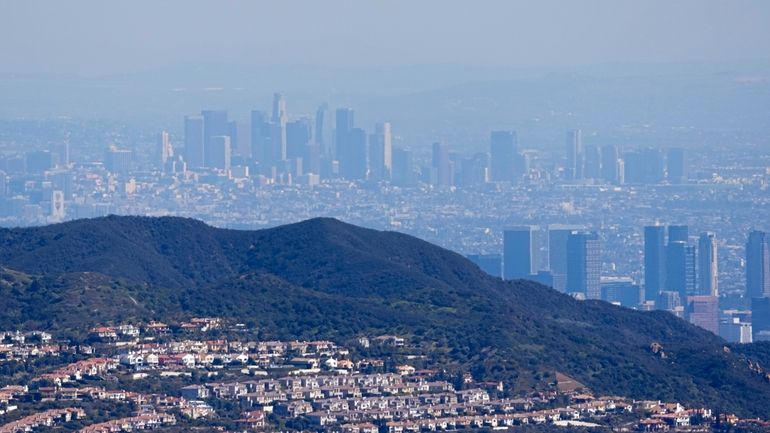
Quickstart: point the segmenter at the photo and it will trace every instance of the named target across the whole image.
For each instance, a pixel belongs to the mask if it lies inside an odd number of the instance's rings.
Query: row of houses
[[[87,416],[81,408],[64,408],[62,409],[53,409],[31,415],[10,423],[0,426],[0,433],[14,433],[27,432],[40,427],[53,427],[54,425],[68,422],[74,419],[83,419]]]
[[[68,382],[81,380],[85,377],[92,377],[99,376],[117,368],[118,366],[118,360],[111,358],[91,358],[73,363],[40,376],[36,380],[50,381],[59,386]]]
[[[150,414],[143,414],[131,417],[108,421],[103,423],[95,424],[85,427],[78,431],[81,433],[113,433],[117,432],[141,430],[153,429],[176,424],[176,419],[174,415],[162,413],[152,413]]]

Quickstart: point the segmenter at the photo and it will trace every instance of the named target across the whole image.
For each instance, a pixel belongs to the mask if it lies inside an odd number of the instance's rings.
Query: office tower
[[[537,239],[537,235],[539,228],[536,226],[518,226],[504,230],[503,243],[503,274],[505,279],[528,278],[536,273],[538,268],[537,258],[538,256]]]
[[[490,180],[495,181],[510,181],[514,180],[514,167],[516,163],[515,159],[518,152],[517,145],[517,135],[515,131],[492,131],[490,135]]]
[[[667,172],[668,182],[676,184],[683,183],[686,179],[687,174],[686,171],[685,150],[681,148],[672,148],[668,150],[667,157]]]
[[[718,298],[714,296],[691,296],[687,298],[687,306],[685,310],[687,319],[691,323],[718,335],[719,331],[719,305]]]
[[[370,146],[369,157],[370,179],[377,181],[385,180],[389,180],[391,177],[393,161],[392,138],[391,124],[387,122],[375,125],[375,133],[370,135]]]
[[[665,226],[646,226],[644,229],[644,276],[645,300],[655,300],[659,292],[665,289],[665,280],[666,276],[665,267]]]
[[[568,238],[567,245],[567,293],[581,293],[585,294],[586,299],[601,299],[601,249],[599,235],[595,232],[576,232],[571,233]]]
[[[711,232],[705,232],[700,234],[698,245],[698,281],[697,288],[700,295],[718,296],[718,268],[717,247],[715,234]]]
[[[642,288],[630,278],[618,278],[601,282],[601,299],[607,302],[614,303],[618,303],[622,306],[630,308],[638,306],[642,301]]]
[[[502,256],[499,254],[477,254],[473,255],[468,255],[467,258],[479,267],[483,271],[490,275],[498,278],[502,278]]]
[[[274,93],[273,100],[273,108],[271,121],[274,123],[287,123],[287,119],[286,104],[283,95],[280,93]]]
[[[334,141],[333,136],[334,126],[332,120],[332,116],[328,104],[322,104],[318,109],[316,113],[315,124],[315,141],[320,147],[320,156],[325,159],[330,160],[334,159],[335,155],[333,147]]]
[[[432,180],[434,185],[440,187],[447,187],[452,186],[453,182],[451,165],[448,146],[442,142],[434,142],[432,149]]]
[[[487,181],[488,176],[487,176],[490,158],[488,153],[477,153],[469,157],[462,159],[461,163],[460,180],[462,184],[467,187],[471,187],[485,184]]]
[[[260,162],[260,165],[264,164],[265,166],[272,165],[273,160],[271,142],[271,127],[269,122],[265,113],[254,109],[251,113],[250,126],[251,132],[250,136],[251,142],[251,156],[254,161]]]
[[[687,243],[689,240],[689,230],[687,225],[672,225],[668,227],[668,243],[675,242],[682,242]]]
[[[212,167],[211,159],[212,157],[211,146],[213,137],[228,136],[230,131],[227,111],[223,110],[203,110],[202,115],[203,119],[204,167]]]
[[[54,154],[57,168],[68,168],[70,164],[70,147],[69,140],[67,139],[62,142],[58,143],[54,146]]]
[[[114,174],[127,174],[130,170],[131,162],[133,154],[131,150],[122,149],[112,146],[105,153],[105,168],[110,172]]]
[[[344,166],[348,164],[353,164],[353,160],[352,151],[350,143],[350,136],[354,126],[354,110],[347,108],[337,108],[335,118],[335,158],[339,161],[340,171],[344,178],[344,173],[349,169]]]
[[[229,132],[232,155],[237,156],[245,160],[251,159],[251,136],[250,138],[251,129],[249,125],[244,122],[230,121],[229,124]]]
[[[584,177],[590,179],[599,179],[602,177],[601,168],[601,154],[599,148],[593,145],[585,146],[584,157]]]
[[[655,299],[656,305],[656,309],[660,310],[673,311],[679,309],[677,308],[682,306],[682,299],[678,291],[669,291],[663,290],[657,294]]]
[[[746,246],[746,283],[747,297],[751,298],[770,297],[770,237],[767,232],[757,231],[751,231]]]
[[[339,153],[340,161],[340,175],[344,178],[350,180],[365,180],[367,172],[367,136],[365,131],[360,128],[352,128],[346,135],[345,139],[346,143],[343,151]]]
[[[209,167],[227,171],[229,171],[231,167],[231,154],[232,154],[230,137],[225,135],[226,136],[215,136],[210,138]]]
[[[203,167],[205,162],[204,149],[204,122],[202,117],[192,116],[185,116],[184,123],[185,160],[189,169],[195,169]]]
[[[412,152],[408,150],[396,147],[393,147],[393,173],[392,175],[393,183],[400,186],[412,186],[416,181]]]
[[[165,164],[169,159],[173,158],[174,153],[169,137],[169,133],[166,131],[162,131],[159,133],[157,146],[158,148],[159,160],[161,164]]]
[[[619,162],[618,164],[619,155],[617,146],[611,145],[604,145],[601,150],[601,167],[602,179],[610,183],[617,184],[619,183]]]
[[[312,137],[312,128],[310,119],[306,118],[302,118],[292,122],[287,123],[286,129],[287,141],[286,159],[296,159],[298,158],[307,159],[307,147],[311,141]]]
[[[584,230],[584,227],[571,225],[550,225],[548,228],[548,255],[549,269],[554,277],[553,288],[558,291],[565,292],[566,288],[567,262],[568,256],[567,245],[569,236],[572,232]]]
[[[577,129],[576,130],[568,131],[566,137],[566,156],[565,175],[566,179],[571,180],[582,179],[583,176],[584,158],[582,143],[582,134],[581,130]]]
[[[626,183],[637,184],[656,184],[662,182],[665,177],[665,165],[663,155],[659,149],[643,149],[624,154],[625,168],[624,178]]]
[[[679,292],[682,299],[689,295],[695,294],[695,283],[696,279],[695,270],[695,248],[682,241],[670,241],[667,246],[666,253],[666,289],[670,291],[675,291]]]

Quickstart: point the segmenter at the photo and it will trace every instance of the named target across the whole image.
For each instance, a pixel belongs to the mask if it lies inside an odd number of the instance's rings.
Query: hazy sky
[[[279,64],[355,65],[365,66],[446,63],[493,66],[565,66],[613,62],[721,61],[770,58],[770,1],[654,0],[522,0],[257,0],[245,1],[149,0],[113,1],[97,0],[1,0],[0,5],[0,72],[105,74],[211,62],[250,65]]]

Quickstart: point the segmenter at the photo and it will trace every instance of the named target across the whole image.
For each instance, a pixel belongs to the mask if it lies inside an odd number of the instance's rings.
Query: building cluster
[[[34,358],[48,356],[55,356],[59,354],[61,347],[56,344],[51,344],[51,335],[45,332],[39,331],[22,332],[18,331],[0,331],[0,363],[19,360],[26,360],[29,358]]]
[[[656,225],[644,227],[643,278],[639,283],[630,277],[603,278],[602,270],[601,236],[580,226],[550,225],[544,230],[532,225],[511,227],[504,230],[502,254],[474,254],[466,256],[490,275],[506,279],[529,279],[537,281],[580,299],[598,299],[631,308],[666,310],[732,342],[748,343],[770,338],[770,237],[765,231],[751,231],[746,245],[746,295],[751,301],[750,310],[720,309],[719,300],[718,245],[714,232],[704,232],[692,239],[687,225]],[[538,238],[545,231],[545,247],[547,254],[540,254],[541,242]],[[546,258],[545,264],[540,261],[541,256]]]

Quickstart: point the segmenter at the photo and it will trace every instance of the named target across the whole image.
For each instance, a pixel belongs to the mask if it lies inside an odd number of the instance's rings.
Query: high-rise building
[[[658,293],[665,289],[665,283],[666,275],[665,266],[666,262],[665,257],[665,226],[646,226],[644,229],[644,276],[645,300],[656,300]]]
[[[416,181],[416,179],[412,152],[408,150],[396,147],[393,147],[393,170],[392,175],[393,183],[400,186],[412,186]]]
[[[112,145],[105,153],[105,168],[110,172],[114,174],[120,174],[125,175],[130,171],[133,154],[132,150],[120,149]]]
[[[586,299],[601,299],[601,249],[600,238],[596,232],[579,232],[575,231],[569,235],[567,243],[567,286],[566,291],[569,293],[581,293],[585,294]]]
[[[569,180],[583,179],[584,155],[582,141],[582,133],[580,129],[567,131],[566,140],[566,154],[565,177]]]
[[[251,142],[251,156],[253,160],[258,162],[265,167],[273,165],[273,159],[271,141],[272,134],[270,124],[265,113],[261,111],[255,110],[251,112],[251,132],[250,136]]]
[[[685,299],[687,295],[695,295],[695,283],[696,279],[695,270],[695,248],[682,241],[670,241],[667,246],[666,251],[666,289],[670,291],[675,291],[679,292],[681,299]]]
[[[638,306],[642,302],[641,295],[643,289],[630,278],[624,277],[604,280],[601,283],[601,299],[607,302],[614,303],[618,303],[622,306],[630,308]]]
[[[508,280],[522,278],[527,278],[537,273],[538,265],[538,247],[537,236],[539,229],[537,226],[518,226],[504,230],[503,243],[503,272],[504,278]]]
[[[354,126],[354,110],[347,108],[339,108],[336,110],[335,123],[335,143],[336,157],[339,162],[340,168],[340,172],[344,177],[344,173],[349,169],[344,166],[354,163],[354,156],[351,154],[355,152],[351,148],[351,141],[350,136]]]
[[[334,142],[333,135],[334,127],[332,121],[332,116],[328,104],[322,104],[316,112],[315,123],[315,142],[320,146],[320,156],[325,159],[331,161],[335,156],[333,146]]]
[[[687,298],[686,316],[688,321],[693,324],[709,331],[717,335],[719,334],[719,301],[717,297],[713,296],[691,296]]]
[[[475,264],[482,270],[492,276],[500,278],[502,277],[502,256],[499,254],[477,254],[473,255],[468,255],[467,258]]]
[[[370,168],[369,175],[370,179],[378,181],[391,179],[393,161],[392,138],[391,124],[387,122],[375,125],[375,133],[370,135],[369,168]]]
[[[173,148],[170,142],[169,135],[168,131],[160,131],[158,138],[158,142],[157,146],[158,150],[159,162],[164,165],[169,159],[173,158],[174,155]]]
[[[746,246],[746,287],[748,298],[770,297],[770,237],[767,232],[759,231],[751,231]]]
[[[202,117],[192,116],[185,116],[184,123],[185,160],[189,169],[195,169],[203,167],[205,163],[204,128],[204,122]]]
[[[599,179],[602,177],[601,166],[601,154],[599,148],[593,145],[585,146],[584,157],[584,177],[590,179]]]
[[[700,234],[698,245],[698,293],[701,295],[718,296],[718,262],[716,238],[714,233],[710,232],[705,232]]]
[[[232,155],[237,156],[245,160],[251,159],[251,141],[250,134],[251,130],[249,125],[243,122],[233,121],[229,121],[229,132]]]
[[[231,167],[231,159],[232,153],[230,137],[226,135],[222,136],[215,136],[210,138],[209,161],[209,167],[227,171],[229,171]]]
[[[752,336],[753,341],[766,341],[770,340],[770,297],[753,297],[751,300],[751,310]]]
[[[432,174],[431,179],[433,184],[439,187],[447,187],[452,186],[452,173],[451,162],[449,156],[449,148],[444,142],[434,142],[432,148]]]
[[[604,145],[601,150],[601,167],[602,179],[610,183],[617,184],[619,183],[619,162],[618,164],[619,155],[617,146],[611,145]]]
[[[514,179],[515,170],[514,169],[516,161],[515,160],[518,150],[517,139],[517,135],[515,131],[492,131],[490,135],[490,179],[493,181],[510,181]]]
[[[362,128],[352,128],[346,135],[346,145],[345,152],[340,154],[340,173],[342,177],[351,180],[365,180],[367,172],[367,134]]]
[[[298,158],[307,159],[307,147],[310,143],[312,138],[312,127],[310,119],[306,118],[302,118],[295,121],[289,122],[286,127],[287,142],[286,159],[296,159]]]
[[[659,149],[648,148],[624,153],[624,179],[625,183],[636,184],[656,184],[662,182],[665,177],[665,164],[663,155]]]
[[[681,148],[670,148],[667,153],[667,177],[670,183],[678,184],[683,183],[686,179],[687,174],[686,169],[685,151]]]
[[[213,155],[211,146],[213,137],[229,136],[230,130],[227,111],[223,110],[203,110],[202,113],[203,120],[204,164],[205,167],[212,167],[211,159]]]
[[[687,243],[689,240],[689,229],[687,225],[672,225],[668,227],[668,243],[677,242],[683,242]]]
[[[287,116],[285,99],[281,93],[274,93],[273,102],[273,106],[271,122],[275,123],[287,123]]]
[[[550,225],[548,228],[548,259],[549,269],[554,277],[553,288],[558,291],[565,292],[566,288],[566,282],[568,255],[567,245],[569,236],[572,232],[584,230],[584,227],[572,225]]]

